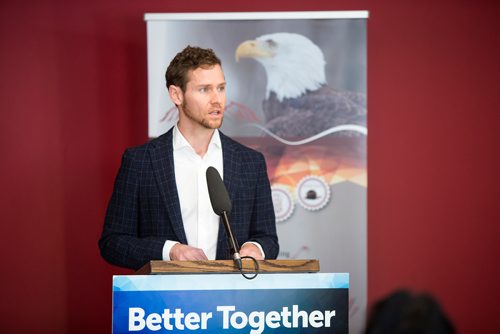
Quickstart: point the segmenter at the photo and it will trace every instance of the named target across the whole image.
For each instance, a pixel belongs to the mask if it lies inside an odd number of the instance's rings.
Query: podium
[[[244,278],[231,260],[217,260],[213,261],[151,261],[133,275],[113,276],[113,333],[227,333],[242,334],[279,333],[348,333],[349,273],[319,273],[319,262],[315,260],[267,260],[259,261],[259,274],[253,279]],[[249,273],[254,269],[252,261],[243,260],[243,270]]]

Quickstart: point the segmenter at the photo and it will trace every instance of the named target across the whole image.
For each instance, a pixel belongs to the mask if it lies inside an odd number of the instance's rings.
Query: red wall
[[[2,268],[0,314],[1,332],[11,333],[109,333],[111,324],[111,275],[129,273],[106,265],[99,255],[97,245],[105,209],[124,147],[145,142],[147,134],[146,33],[143,12],[164,12],[303,10],[370,10],[368,33],[369,149],[368,236],[369,302],[373,301],[400,286],[430,292],[437,296],[461,333],[492,333],[500,331],[499,301],[500,187],[499,180],[500,115],[500,44],[499,1],[329,1],[288,1],[286,7],[267,1],[240,2],[225,0],[216,2],[148,1],[55,1],[2,1],[0,5],[0,202],[2,215],[0,253]]]

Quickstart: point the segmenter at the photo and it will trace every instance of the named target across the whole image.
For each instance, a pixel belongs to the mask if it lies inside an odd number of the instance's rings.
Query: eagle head
[[[241,58],[253,58],[263,65],[267,75],[267,80],[266,99],[270,96],[271,92],[275,93],[278,100],[281,101],[286,98],[295,98],[300,96],[308,91],[314,91],[326,84],[325,73],[325,61],[324,56],[320,48],[309,39],[302,35],[293,33],[274,33],[260,36],[254,40],[248,40],[241,43],[237,48],[235,52],[236,62]]]

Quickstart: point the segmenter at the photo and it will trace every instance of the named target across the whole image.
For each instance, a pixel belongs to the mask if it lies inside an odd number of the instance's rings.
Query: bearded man
[[[226,98],[226,83],[220,60],[212,50],[188,46],[174,57],[166,71],[166,84],[170,98],[177,107],[179,114],[178,123],[163,135],[141,146],[127,149],[124,154],[107,211],[99,245],[103,258],[111,264],[136,270],[152,260],[201,260],[230,259],[231,255],[225,230],[211,207],[205,174],[208,167],[215,167],[222,177],[232,203],[232,208],[229,217],[237,244],[241,245],[240,256],[253,256],[256,260],[277,258],[279,248],[269,180],[263,155],[231,139],[218,130],[223,122]]]

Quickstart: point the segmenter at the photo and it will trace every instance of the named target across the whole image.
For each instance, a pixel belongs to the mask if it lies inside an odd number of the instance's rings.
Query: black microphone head
[[[206,176],[209,195],[212,207],[215,213],[220,216],[225,212],[228,213],[231,211],[231,203],[229,195],[217,169],[213,167],[208,167],[206,171]]]

